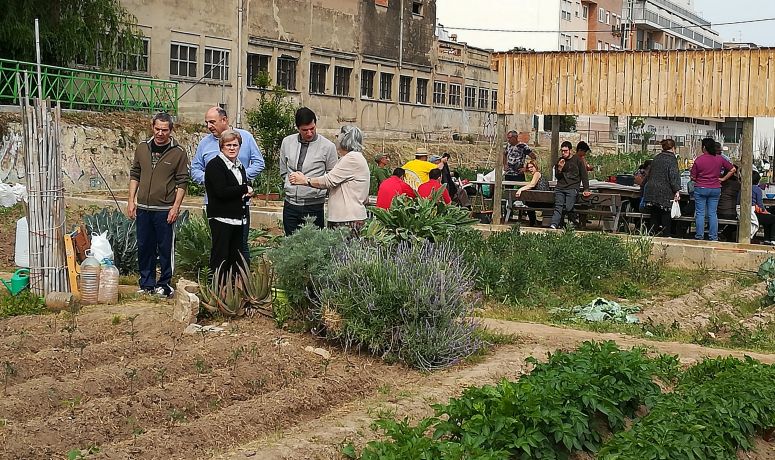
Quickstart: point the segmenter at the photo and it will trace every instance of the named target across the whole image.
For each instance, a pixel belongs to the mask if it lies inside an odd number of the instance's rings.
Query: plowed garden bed
[[[0,458],[29,459],[66,458],[69,451],[97,446],[99,450],[88,458],[143,458],[148,459],[201,458],[258,437],[267,436],[309,420],[337,406],[376,393],[378,387],[405,379],[414,372],[385,365],[371,358],[344,354],[333,348],[330,361],[303,349],[307,346],[326,346],[309,336],[288,333],[275,328],[272,322],[258,318],[240,320],[226,325],[221,333],[182,335],[183,326],[170,319],[171,305],[135,302],[118,306],[85,308],[76,318],[77,325],[67,319],[67,314],[19,317],[0,320],[0,362],[2,366],[4,395],[0,400]]]

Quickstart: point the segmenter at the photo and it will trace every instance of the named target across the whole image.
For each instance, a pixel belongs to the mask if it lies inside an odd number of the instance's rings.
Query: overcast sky
[[[477,1],[463,0],[437,0],[437,20],[446,26],[493,28],[508,28],[508,20],[503,17],[504,7],[498,8],[493,5],[507,3],[509,0],[481,0]],[[775,18],[775,0],[694,0],[695,10],[712,23],[769,18]],[[762,46],[775,46],[775,20],[757,23],[722,26],[713,26],[720,34],[723,41],[735,41],[752,42]],[[500,50],[512,48],[518,35],[511,33],[491,33],[468,31],[450,30],[451,33],[457,33],[460,40],[476,46]],[[493,16],[497,10],[501,10],[501,16]],[[538,2],[543,0],[532,0]]]
[[[743,20],[771,18],[775,18],[775,1],[767,0],[694,0],[696,10],[712,23],[729,22]],[[722,26],[714,26],[715,30],[719,32],[724,41],[741,41],[741,34],[743,42],[752,42],[762,46],[775,46],[775,20],[757,23]],[[439,0],[442,2],[451,0]]]

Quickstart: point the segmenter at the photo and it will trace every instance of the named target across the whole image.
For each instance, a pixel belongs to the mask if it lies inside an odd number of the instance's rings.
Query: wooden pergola
[[[744,119],[741,157],[742,197],[750,197],[753,153],[753,117],[775,117],[775,49],[708,50],[556,52],[519,52],[497,53],[493,56],[493,65],[499,76],[497,114],[591,115],[713,118],[739,117]],[[741,212],[738,242],[750,242],[750,212]],[[559,142],[558,124],[553,122],[552,157],[556,158]],[[500,168],[496,168],[496,183],[501,181]],[[500,195],[501,187],[497,184],[494,191]],[[501,209],[495,205],[496,214]]]

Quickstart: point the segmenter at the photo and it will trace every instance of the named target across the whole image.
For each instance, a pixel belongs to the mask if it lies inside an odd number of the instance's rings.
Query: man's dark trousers
[[[295,205],[285,201],[283,208],[283,224],[285,235],[290,236],[303,225],[305,217],[314,217],[314,224],[318,227],[322,229],[324,225],[324,204],[300,205]]]
[[[141,288],[147,290],[152,290],[159,286],[168,291],[171,282],[174,260],[174,224],[167,224],[168,210],[154,211],[137,209],[136,225],[138,246],[138,256],[140,279],[139,283]],[[156,260],[158,256],[160,267],[160,278],[156,281]]]
[[[555,203],[554,212],[550,223],[558,228],[562,227],[564,218],[572,215],[578,194],[578,189],[573,188],[569,189],[555,189]]]

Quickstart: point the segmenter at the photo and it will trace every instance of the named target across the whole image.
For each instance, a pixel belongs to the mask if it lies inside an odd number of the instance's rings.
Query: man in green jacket
[[[380,183],[388,178],[392,175],[392,170],[387,166],[389,162],[389,155],[386,153],[380,153],[375,156],[374,164],[370,165],[371,173],[370,195],[376,195]]]
[[[171,137],[174,129],[174,122],[168,113],[158,113],[152,120],[153,136],[137,146],[130,171],[129,194],[127,212],[129,218],[136,219],[140,281],[140,292],[171,297],[174,291],[170,284],[174,266],[174,226],[179,214],[189,177],[189,161],[186,151]],[[158,257],[160,268],[160,278],[156,280],[156,261]]]

